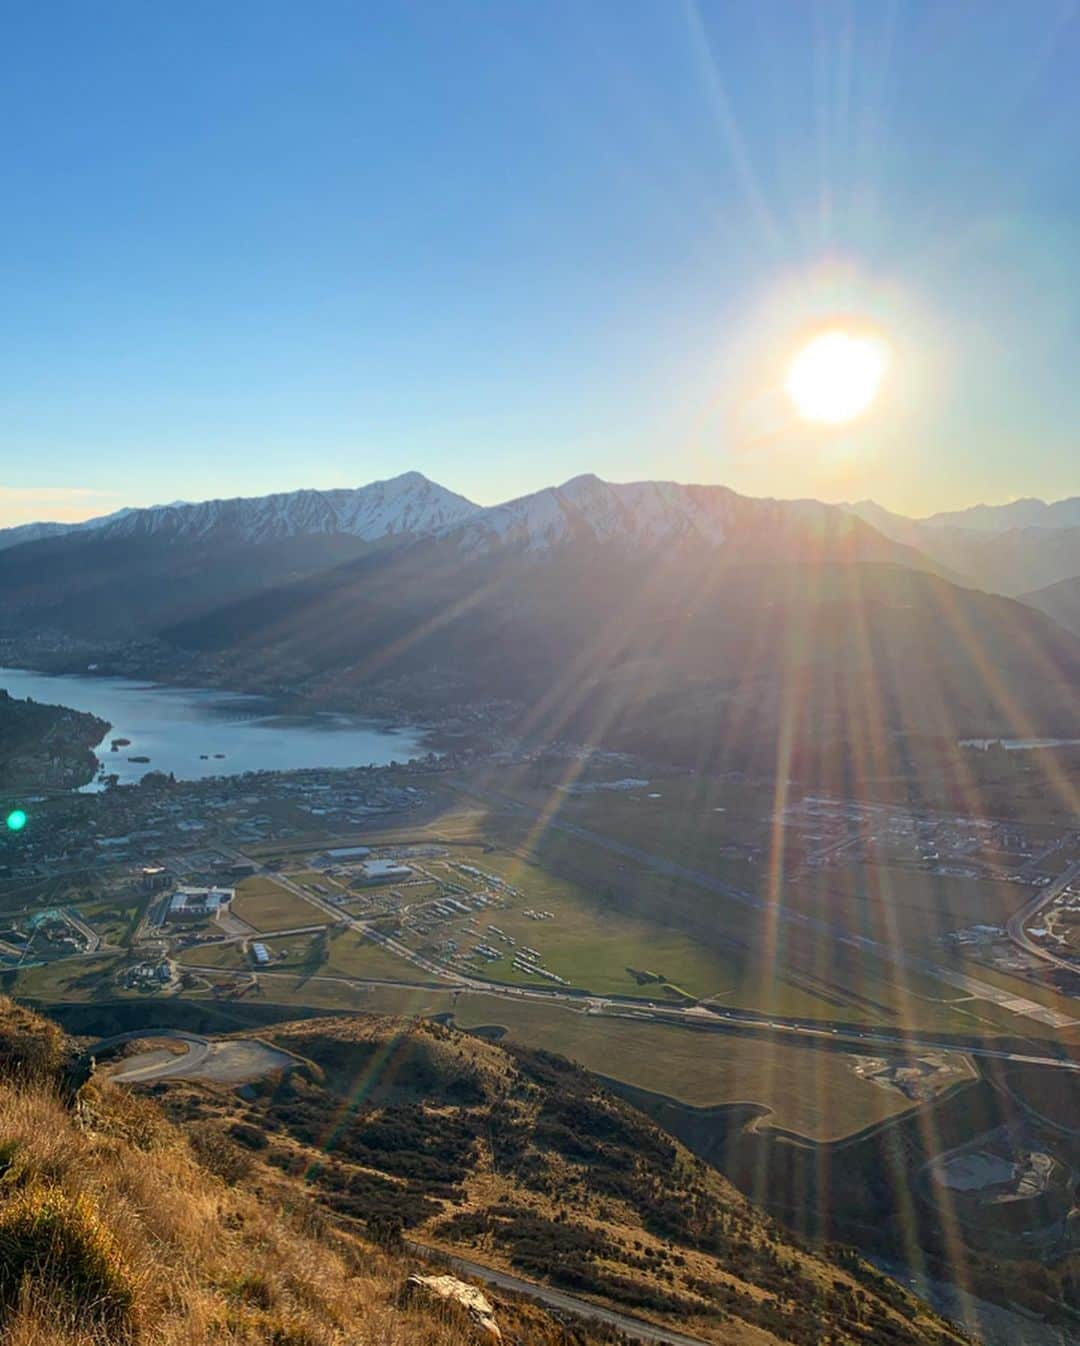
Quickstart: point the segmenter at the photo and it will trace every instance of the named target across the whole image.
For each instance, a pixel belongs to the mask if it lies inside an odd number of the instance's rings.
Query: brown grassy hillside
[[[500,1047],[434,1023],[373,1018],[309,1021],[275,1027],[264,1035],[311,1063],[237,1092],[178,1080],[149,1087],[205,1147],[233,1146],[237,1176],[265,1194],[297,1186],[342,1224],[384,1244],[400,1246],[400,1237],[533,1279],[716,1343],[790,1343],[794,1346],[873,1342],[877,1346],[945,1346],[957,1337],[895,1284],[852,1256],[828,1262],[793,1242],[753,1209],[725,1180],[637,1112],[604,1092],[587,1072],[547,1053]]]
[[[278,1184],[272,1193],[236,1181],[236,1147],[205,1133],[187,1137],[151,1102],[94,1080],[74,1091],[70,1047],[55,1027],[0,998],[0,1339],[8,1346],[407,1346],[469,1346],[487,1339],[462,1311],[404,1298],[403,1286],[414,1263],[403,1253],[384,1250],[332,1226],[293,1185]],[[585,1346],[622,1339],[602,1328],[565,1327],[527,1303],[499,1302],[496,1310],[504,1341],[553,1346]]]

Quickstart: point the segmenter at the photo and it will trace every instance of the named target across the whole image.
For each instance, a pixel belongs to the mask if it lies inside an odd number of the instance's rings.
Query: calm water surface
[[[265,701],[228,692],[167,687],[125,679],[70,675],[56,676],[0,667],[0,685],[14,697],[67,706],[99,716],[113,725],[96,751],[107,770],[129,784],[153,769],[168,772],[187,780],[259,770],[285,770],[383,765],[423,754],[422,731],[415,728],[400,729],[344,715],[285,716],[272,712]],[[115,752],[110,750],[110,740],[121,737],[132,741]],[[130,756],[150,757],[149,763],[130,763]]]

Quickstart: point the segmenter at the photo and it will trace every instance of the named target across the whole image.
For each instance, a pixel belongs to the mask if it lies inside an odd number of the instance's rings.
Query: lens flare
[[[19,832],[25,827],[28,820],[27,815],[25,811],[17,808],[8,813],[6,820],[6,825],[9,830],[15,832]]]
[[[865,412],[876,398],[889,361],[888,347],[878,338],[841,329],[833,329],[818,334],[801,349],[792,362],[785,381],[786,392],[804,420],[827,424],[842,424],[852,421]]]

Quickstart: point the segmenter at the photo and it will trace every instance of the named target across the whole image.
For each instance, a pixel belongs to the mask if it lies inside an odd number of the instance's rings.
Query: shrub
[[[242,1180],[251,1173],[252,1161],[248,1153],[228,1138],[215,1122],[207,1121],[191,1125],[188,1129],[188,1139],[195,1157],[201,1165],[223,1181],[232,1185]]]

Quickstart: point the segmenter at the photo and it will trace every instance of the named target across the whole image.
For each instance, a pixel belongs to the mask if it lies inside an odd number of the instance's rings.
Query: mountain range
[[[893,513],[868,500],[845,506],[886,536],[922,552],[966,582],[988,590],[1013,596],[1025,595],[1080,576],[1080,496],[1050,504],[1035,500],[1022,500],[998,507],[980,505],[968,510],[917,520]]]
[[[424,714],[496,697],[521,707],[518,727],[540,735],[587,737],[694,761],[725,753],[773,752],[780,725],[788,725],[790,751],[813,755],[822,741],[864,739],[861,752],[882,751],[900,731],[940,737],[1074,733],[1079,710],[1080,650],[1071,585],[1080,574],[1080,526],[1068,525],[1078,502],[975,509],[973,526],[892,515],[867,501],[855,506],[749,498],[722,487],[659,482],[616,484],[588,475],[492,507],[481,507],[413,472],[350,491],[319,491],[133,510],[64,533],[16,542],[0,551],[0,636],[53,632],[92,644],[155,638],[232,685],[354,701],[376,688]]]
[[[719,545],[756,509],[759,522],[771,510],[770,523],[784,528],[837,529],[837,511],[859,518],[884,538],[923,555],[894,553],[894,559],[917,568],[939,570],[992,591],[1018,596],[1080,575],[1080,496],[1049,503],[1029,497],[999,506],[980,505],[918,519],[894,513],[868,499],[835,507],[812,500],[753,501],[724,487],[684,485],[671,482],[607,483],[589,474],[492,507],[483,508],[414,471],[353,489],[305,490],[263,496],[125,509],[78,523],[38,522],[0,530],[0,551],[66,537],[68,546],[144,538],[177,544],[259,545],[304,537],[345,538],[364,543],[446,534],[461,525],[461,544],[474,550],[510,543],[535,551],[581,536],[649,545],[693,538]]]

